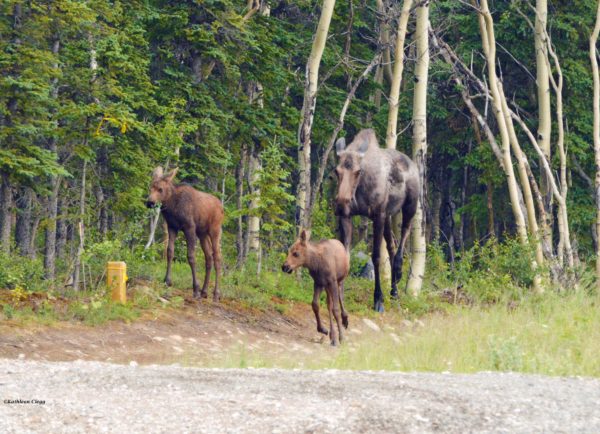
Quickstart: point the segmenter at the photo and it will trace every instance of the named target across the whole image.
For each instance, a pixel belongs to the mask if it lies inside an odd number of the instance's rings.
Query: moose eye
[[[291,254],[295,257],[298,257],[299,255],[299,253],[297,252],[293,252],[293,254]]]

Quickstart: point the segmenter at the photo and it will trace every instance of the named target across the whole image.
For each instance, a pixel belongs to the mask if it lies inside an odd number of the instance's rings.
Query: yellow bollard
[[[113,301],[117,301],[121,303],[126,303],[126,280],[127,282],[126,266],[125,262],[120,261],[118,262],[107,262],[107,284],[113,293],[111,297]]]

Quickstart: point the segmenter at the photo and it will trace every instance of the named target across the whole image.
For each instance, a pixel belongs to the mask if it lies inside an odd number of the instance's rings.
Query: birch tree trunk
[[[248,240],[250,252],[254,252],[258,253],[260,249],[260,217],[255,212],[259,205],[260,197],[260,189],[258,185],[259,176],[261,168],[261,161],[254,146],[249,155],[248,172],[248,182],[250,190],[251,198],[249,205],[248,230]]]
[[[240,160],[235,172],[236,180],[236,206],[239,214],[237,218],[237,232],[236,236],[237,258],[237,266],[240,267],[244,264],[245,260],[244,236],[243,225],[244,217],[241,213],[243,206],[243,201],[244,187],[243,189],[245,174],[245,168],[247,157],[247,147],[243,144],[240,151]]]
[[[306,67],[304,98],[298,134],[298,140],[299,146],[298,155],[300,175],[297,196],[297,224],[299,228],[304,226],[307,222],[306,210],[307,206],[307,201],[310,197],[311,177],[311,134],[316,103],[319,68],[326,41],[335,3],[335,0],[324,0],[318,25],[309,58]]]
[[[82,257],[84,250],[84,245],[85,237],[84,233],[85,198],[86,180],[87,160],[84,160],[83,165],[81,183],[81,187],[79,203],[79,214],[78,225],[79,243],[76,255],[73,276],[73,288],[75,291],[80,290],[79,285],[82,266]]]
[[[496,45],[492,19],[487,0],[480,0],[481,9],[478,16],[483,50],[486,57],[490,92],[492,96],[493,111],[499,128],[501,139],[503,164],[507,178],[510,199],[515,221],[517,232],[522,244],[527,244],[528,240],[525,222],[524,215],[519,204],[519,198],[516,180],[512,163],[510,148],[510,139],[505,117],[503,113],[502,98],[500,93],[501,89],[498,83],[495,67],[496,63]]]
[[[557,75],[557,79],[555,79],[553,73],[548,75],[556,96],[557,141],[556,146],[559,154],[560,168],[560,193],[563,199],[559,203],[559,233],[561,248],[559,257],[562,264],[563,256],[566,256],[567,263],[569,267],[574,267],[573,251],[570,238],[568,212],[566,204],[569,184],[567,181],[567,157],[564,143],[565,131],[563,117],[563,101],[562,97],[563,81],[562,69],[557,55],[552,45],[549,34],[544,31],[545,39],[547,46],[547,50],[545,58],[548,70],[551,70],[550,62],[548,54],[552,57]],[[548,188],[552,194],[552,191],[550,184]],[[547,222],[549,228],[551,222]]]
[[[386,135],[386,149],[396,149],[397,143],[397,125],[398,119],[399,97],[404,65],[404,50],[407,26],[410,15],[410,9],[412,5],[412,0],[404,0],[402,11],[399,18],[396,39],[394,62],[389,97],[389,106],[388,121]],[[391,262],[388,253],[386,242],[382,239],[380,256],[382,267],[381,275],[384,280],[391,280]],[[392,216],[393,233],[397,235],[398,220],[398,216]]]
[[[598,37],[600,30],[600,1],[598,1],[595,26],[590,37],[589,48],[589,54],[592,67],[593,81],[594,85],[593,92],[593,133],[595,160],[596,167],[595,182],[595,196],[597,216],[596,217],[596,233],[600,235],[600,79],[597,56],[598,56],[596,46]],[[596,271],[597,279],[596,284],[600,290],[600,242],[596,244]]]
[[[425,213],[424,209],[426,180],[427,128],[426,130],[428,72],[429,68],[429,2],[425,1],[417,6],[416,17],[416,30],[415,35],[417,50],[417,63],[415,69],[415,84],[413,106],[413,159],[418,166],[421,184],[417,210],[412,223],[411,243],[412,253],[410,272],[408,278],[407,289],[411,294],[416,295],[421,291],[426,263]]]
[[[408,21],[413,0],[404,0],[402,11],[399,19],[396,42],[394,64],[389,99],[389,109],[386,139],[386,148],[391,149],[396,149],[397,141],[397,125],[398,119],[399,97],[404,65],[404,47]]]
[[[551,146],[550,142],[551,134],[551,103],[550,98],[549,69],[547,61],[548,54],[546,33],[547,19],[547,0],[536,0],[536,15],[534,32],[534,36],[536,55],[536,75],[538,102],[538,113],[539,119],[537,135],[538,142],[548,161],[550,161],[551,153]],[[552,216],[551,207],[552,193],[547,176],[543,170],[540,177],[540,186],[544,201],[545,210],[547,216]],[[551,221],[548,227],[552,228]]]

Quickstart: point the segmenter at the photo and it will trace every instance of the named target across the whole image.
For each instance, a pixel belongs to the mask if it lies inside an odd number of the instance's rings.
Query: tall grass
[[[383,331],[357,337],[353,335],[337,350],[322,344],[319,356],[270,358],[264,355],[249,352],[241,347],[232,348],[227,355],[213,362],[215,366],[239,367],[243,366],[320,369],[327,368],[344,369],[449,372],[469,373],[483,371],[512,371],[552,375],[576,375],[600,377],[600,298],[580,292],[562,296],[550,293],[540,297],[524,299],[519,306],[494,305],[487,307],[456,307],[447,312],[437,312],[421,317],[420,321],[409,327],[384,327]]]

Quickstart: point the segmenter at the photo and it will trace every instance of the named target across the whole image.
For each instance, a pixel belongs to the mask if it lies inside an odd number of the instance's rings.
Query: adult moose
[[[339,216],[340,236],[346,250],[350,251],[352,232],[352,216],[359,215],[367,217],[373,221],[373,247],[372,256],[375,272],[374,308],[377,312],[384,312],[383,295],[381,288],[379,267],[382,238],[385,237],[390,260],[393,258],[391,296],[395,298],[398,294],[397,285],[402,276],[402,267],[405,244],[409,233],[412,220],[416,212],[420,186],[418,168],[408,156],[396,150],[379,148],[375,133],[371,128],[360,131],[346,148],[345,138],[340,138],[336,143],[336,150],[339,157],[339,163],[335,170],[338,180],[335,214]],[[394,253],[394,247],[391,217],[402,211],[402,223],[401,236],[398,250]]]
[[[160,202],[161,212],[167,224],[168,229],[167,267],[165,282],[169,287],[172,283],[171,278],[171,267],[174,254],[175,240],[179,231],[183,231],[187,241],[187,258],[191,268],[193,284],[193,297],[206,299],[211,270],[214,264],[215,272],[215,285],[213,295],[213,301],[219,301],[220,296],[219,287],[219,279],[222,261],[220,244],[224,211],[221,201],[213,195],[199,191],[188,185],[174,185],[173,180],[177,172],[176,168],[164,176],[162,167],[157,167],[154,171],[148,198],[146,203],[147,207],[156,207]],[[205,257],[205,276],[202,289],[200,292],[196,274],[195,253],[196,239],[198,237]]]

